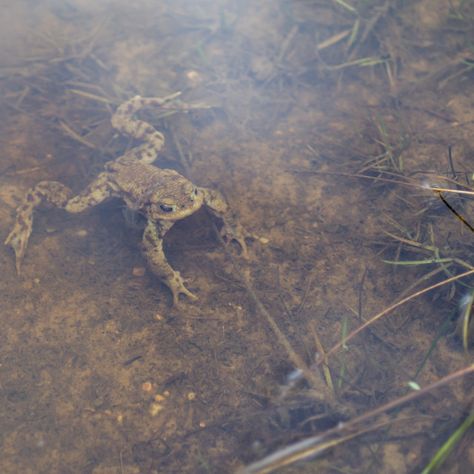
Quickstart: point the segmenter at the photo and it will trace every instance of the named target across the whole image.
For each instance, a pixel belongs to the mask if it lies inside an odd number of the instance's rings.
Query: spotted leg
[[[212,213],[223,221],[223,225],[220,231],[222,238],[227,242],[236,241],[240,246],[242,251],[242,255],[245,259],[249,258],[247,246],[245,240],[245,232],[243,228],[229,209],[229,207],[223,195],[218,191],[206,188],[198,188],[204,194],[204,203]]]
[[[144,143],[128,151],[123,157],[125,160],[134,159],[144,163],[150,164],[154,162],[165,141],[163,134],[155,129],[152,125],[142,120],[135,118],[134,115],[143,108],[148,107],[158,107],[164,109],[186,111],[193,109],[210,108],[204,104],[188,104],[174,101],[182,92],[177,92],[162,98],[147,97],[135,96],[119,106],[112,117],[111,122],[113,127],[122,133],[143,141]]]
[[[155,129],[152,125],[144,121],[134,118],[134,114],[147,105],[151,105],[164,106],[181,94],[179,92],[163,98],[148,99],[140,96],[135,96],[119,106],[112,117],[111,122],[113,127],[122,133],[145,142],[141,145],[129,151],[125,156],[142,162],[151,164],[155,160],[165,141],[163,134]]]
[[[149,221],[144,231],[143,238],[143,251],[149,266],[152,271],[171,291],[174,305],[178,304],[179,300],[179,294],[183,294],[194,300],[198,298],[184,286],[184,281],[179,272],[174,270],[169,264],[163,250],[163,239],[165,234],[172,226],[174,222],[164,221],[156,223]]]
[[[110,186],[107,173],[101,173],[96,180],[92,183],[81,193],[78,196],[71,198],[72,192],[70,189],[61,183],[54,181],[42,181],[29,190],[17,210],[16,219],[13,229],[5,240],[5,245],[11,246],[15,253],[17,274],[19,274],[21,269],[21,264],[25,254],[29,238],[32,231],[34,209],[45,203],[46,203],[65,210],[72,213],[78,213],[99,203],[111,195],[113,191]]]

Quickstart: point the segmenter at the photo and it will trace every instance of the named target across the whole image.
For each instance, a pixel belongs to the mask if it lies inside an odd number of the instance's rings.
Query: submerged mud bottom
[[[346,435],[326,435],[377,409],[462,371],[467,359],[456,328],[460,302],[473,283],[468,277],[444,283],[471,268],[472,234],[429,188],[437,184],[453,189],[442,196],[468,221],[473,212],[471,200],[454,198],[456,189],[472,190],[472,68],[466,55],[472,41],[473,5],[449,0],[318,2],[210,2],[166,1],[40,3],[20,0],[9,5],[0,19],[2,116],[1,125],[0,233],[4,241],[14,225],[15,212],[27,190],[43,181],[61,182],[77,195],[95,180],[109,163],[143,143],[117,134],[110,120],[121,103],[137,94],[161,97],[182,89],[182,102],[211,106],[185,112],[146,110],[138,115],[167,138],[152,166],[183,176],[190,185],[220,191],[252,239],[247,240],[249,258],[245,261],[235,240],[225,248],[213,231],[213,217],[200,211],[176,223],[164,238],[163,249],[170,266],[181,274],[186,288],[200,299],[192,303],[181,294],[179,306],[171,307],[172,294],[148,268],[140,247],[146,219],[125,222],[123,199],[112,200],[75,215],[54,208],[38,209],[20,277],[15,274],[14,252],[1,246],[0,373],[0,473],[205,473],[257,469],[254,463],[312,439],[323,439],[325,449],[285,468],[294,472],[420,472],[464,419],[472,390],[468,378],[454,381]],[[470,444],[462,441],[443,467],[444,472],[472,472]],[[436,283],[440,288],[417,296],[372,323],[367,322],[394,303]],[[363,325],[367,326],[348,341],[347,336]]]

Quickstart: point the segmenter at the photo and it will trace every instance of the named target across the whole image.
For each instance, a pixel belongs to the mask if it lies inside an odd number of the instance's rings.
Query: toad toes
[[[67,186],[55,181],[42,181],[28,191],[17,211],[15,224],[5,243],[13,248],[16,258],[16,269],[19,274],[21,265],[32,229],[34,209],[43,203],[48,203],[72,213],[79,213],[98,204],[111,197],[118,197],[124,200],[127,207],[144,215],[147,221],[143,235],[142,246],[143,252],[153,273],[171,290],[174,304],[178,302],[179,294],[183,294],[194,300],[196,296],[187,289],[179,272],[174,270],[168,262],[163,250],[163,238],[175,222],[192,214],[204,205],[210,210],[212,214],[223,220],[222,235],[226,241],[235,240],[241,245],[243,257],[247,257],[247,249],[242,228],[235,219],[222,195],[217,191],[196,186],[176,171],[169,169],[161,169],[152,165],[164,143],[164,136],[151,125],[133,116],[143,107],[154,106],[176,110],[188,110],[195,107],[174,101],[179,93],[162,98],[144,98],[136,96],[118,107],[112,118],[113,128],[144,142],[115,160],[105,163],[105,170],[76,197]]]

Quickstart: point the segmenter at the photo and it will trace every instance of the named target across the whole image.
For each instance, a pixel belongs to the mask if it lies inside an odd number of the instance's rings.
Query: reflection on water
[[[21,254],[34,203],[40,203],[19,276],[11,247],[3,246],[0,384],[1,472],[131,472],[270,472],[290,465],[293,472],[409,472],[423,470],[450,435],[473,422],[466,414],[472,390],[469,361],[472,348],[471,286],[471,213],[472,59],[474,8],[470,2],[416,0],[412,2],[362,1],[188,1],[92,2],[85,0],[31,2],[27,0],[3,5],[0,55],[2,102],[0,212],[3,240],[18,225],[9,241]],[[181,91],[173,107],[145,107],[118,114],[115,110],[134,96],[162,97]],[[461,443],[443,466],[445,472],[469,472],[469,443]],[[209,212],[186,212],[204,201]],[[175,212],[184,218],[166,232]],[[119,127],[113,115],[127,119]]]

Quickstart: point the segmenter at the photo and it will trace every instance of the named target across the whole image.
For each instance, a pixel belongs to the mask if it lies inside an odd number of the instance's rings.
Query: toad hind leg
[[[183,111],[184,112],[194,109],[210,108],[205,104],[188,104],[174,100],[181,96],[181,92],[177,92],[161,98],[157,97],[146,97],[136,96],[128,100],[117,108],[111,120],[112,126],[122,133],[144,142],[144,143],[130,150],[124,155],[123,159],[127,160],[131,159],[139,161],[143,163],[150,164],[154,162],[164,144],[165,139],[162,133],[157,130],[150,124],[143,120],[134,117],[141,109],[149,107],[155,107],[167,110]]]
[[[184,294],[193,300],[197,300],[197,296],[195,295],[184,286],[184,281],[179,272],[174,270],[169,264],[163,250],[163,237],[173,224],[173,222],[166,222],[154,223],[149,221],[144,231],[143,238],[143,251],[147,259],[149,266],[152,271],[171,291],[173,299],[173,305],[177,305],[179,301],[179,294]]]
[[[111,121],[114,128],[123,133],[137,139],[144,140],[145,143],[129,151],[125,156],[146,163],[151,164],[156,158],[164,143],[164,136],[151,125],[144,121],[133,117],[142,108],[149,106],[157,106],[164,107],[180,95],[180,92],[162,98],[146,98],[139,96],[135,96],[119,106],[112,117]]]
[[[34,209],[44,202],[51,204],[57,207],[64,207],[72,194],[71,190],[59,182],[51,181],[42,181],[29,190],[20,206],[17,209],[16,221],[13,228],[4,243],[12,247],[15,253],[17,274],[20,274],[21,265],[32,229]]]
[[[61,183],[54,181],[44,181],[40,182],[28,191],[23,201],[17,209],[16,221],[12,230],[4,242],[6,246],[11,246],[15,252],[16,266],[17,273],[20,274],[21,264],[25,254],[29,238],[32,231],[34,210],[44,203],[47,203],[72,213],[80,212],[99,203],[112,194],[108,179],[108,173],[101,173],[96,180],[77,196],[71,199],[72,191],[66,186]]]

